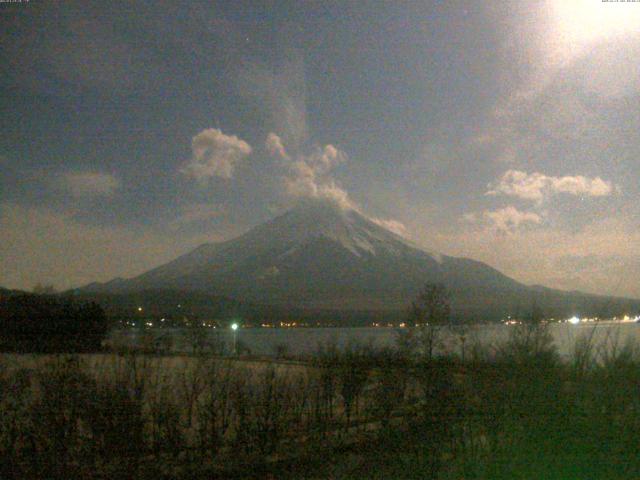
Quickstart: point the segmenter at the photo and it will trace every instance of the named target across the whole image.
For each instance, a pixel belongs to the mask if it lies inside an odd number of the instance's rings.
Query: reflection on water
[[[350,343],[367,344],[380,347],[396,345],[397,329],[365,327],[366,328],[255,328],[239,329],[235,334],[238,347],[241,352],[248,352],[258,355],[272,355],[278,351],[296,355],[313,354],[321,344],[334,344],[341,349]],[[199,346],[214,348],[221,353],[233,351],[234,332],[217,329],[190,330],[186,329],[156,329],[142,330],[132,329],[113,331],[107,343],[115,347],[138,346],[149,342],[174,352],[188,352]],[[640,341],[640,324],[632,323],[625,323],[589,325],[574,325],[566,324],[551,324],[550,329],[559,353],[563,356],[569,356],[578,338],[592,336],[595,347],[614,344],[623,345],[630,341],[636,342]],[[466,347],[478,342],[486,346],[498,344],[506,338],[513,326],[497,325],[470,326],[466,336]],[[441,351],[457,351],[460,347],[460,338],[450,333],[443,333]]]

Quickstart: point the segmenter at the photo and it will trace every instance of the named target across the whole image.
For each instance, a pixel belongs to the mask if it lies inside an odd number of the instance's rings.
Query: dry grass
[[[516,329],[504,343],[493,348],[469,345],[464,362],[460,357],[428,358],[414,352],[352,345],[342,352],[326,344],[309,364],[202,356],[173,356],[100,354],[72,356],[36,355],[1,355],[0,363],[0,478],[191,478],[201,476],[231,478],[330,476],[337,478],[640,478],[636,449],[640,441],[640,357],[636,348],[611,334],[605,343],[593,344],[593,335],[578,343],[571,361],[562,361],[551,338],[543,327]],[[326,471],[322,456],[337,455],[343,466]],[[366,465],[375,465],[375,471],[366,471]]]

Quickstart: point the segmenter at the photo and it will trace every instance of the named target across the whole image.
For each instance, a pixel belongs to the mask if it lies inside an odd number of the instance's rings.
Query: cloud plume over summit
[[[285,193],[292,198],[299,198],[322,199],[332,201],[342,208],[354,209],[355,205],[349,196],[348,192],[339,186],[331,174],[333,169],[338,165],[347,161],[348,157],[344,152],[329,143],[323,147],[315,147],[309,155],[302,154],[291,156],[286,150],[280,137],[274,133],[270,133],[267,138],[266,147],[269,153],[283,162],[286,172],[283,179]]]
[[[234,135],[226,135],[219,129],[210,128],[202,131],[192,138],[192,149],[193,155],[190,161],[182,167],[181,173],[202,183],[206,183],[210,179],[215,176],[225,179],[231,179],[237,163],[252,153],[252,148],[247,142]]]

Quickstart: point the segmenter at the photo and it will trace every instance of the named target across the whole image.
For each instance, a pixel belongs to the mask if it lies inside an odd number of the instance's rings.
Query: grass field
[[[199,356],[162,356],[149,354],[33,355],[3,354],[0,361],[0,478],[385,478],[494,479],[509,478],[614,479],[640,478],[640,358],[634,345],[610,342],[607,347],[595,349],[588,336],[578,343],[570,360],[561,360],[545,327],[521,327],[494,349],[470,344],[464,360],[458,356],[431,358],[400,341],[398,349],[378,349],[355,345],[339,351],[328,344],[306,363]]]

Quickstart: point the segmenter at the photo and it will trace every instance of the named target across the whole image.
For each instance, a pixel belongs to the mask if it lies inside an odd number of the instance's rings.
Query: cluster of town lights
[[[609,319],[605,320],[598,317],[579,317],[575,315],[564,320],[557,320],[553,318],[542,320],[543,323],[552,323],[558,321],[561,323],[565,322],[573,325],[577,325],[585,323],[593,323],[603,321],[609,322],[624,323],[640,322],[640,315],[633,316],[625,315],[622,317],[615,316]],[[273,328],[277,326],[284,327],[304,327],[309,326],[305,323],[291,322],[285,322],[281,321],[277,324],[263,323],[259,326],[263,328]],[[516,325],[522,323],[522,320],[514,319],[510,315],[501,322],[506,325]],[[370,326],[377,327],[396,327],[391,323],[385,323],[373,322]],[[213,322],[201,322],[202,327],[217,328]],[[238,322],[234,322],[229,327],[235,332],[239,327]],[[146,321],[144,325],[151,328],[154,325],[152,321]],[[137,322],[126,321],[125,324],[135,327]],[[401,328],[405,328],[409,326],[404,322],[397,325]],[[139,312],[143,312],[143,307],[139,306],[135,309]],[[164,323],[167,318],[161,318],[160,322]],[[190,323],[185,317],[185,324],[190,325]],[[179,303],[178,308],[182,307]]]

